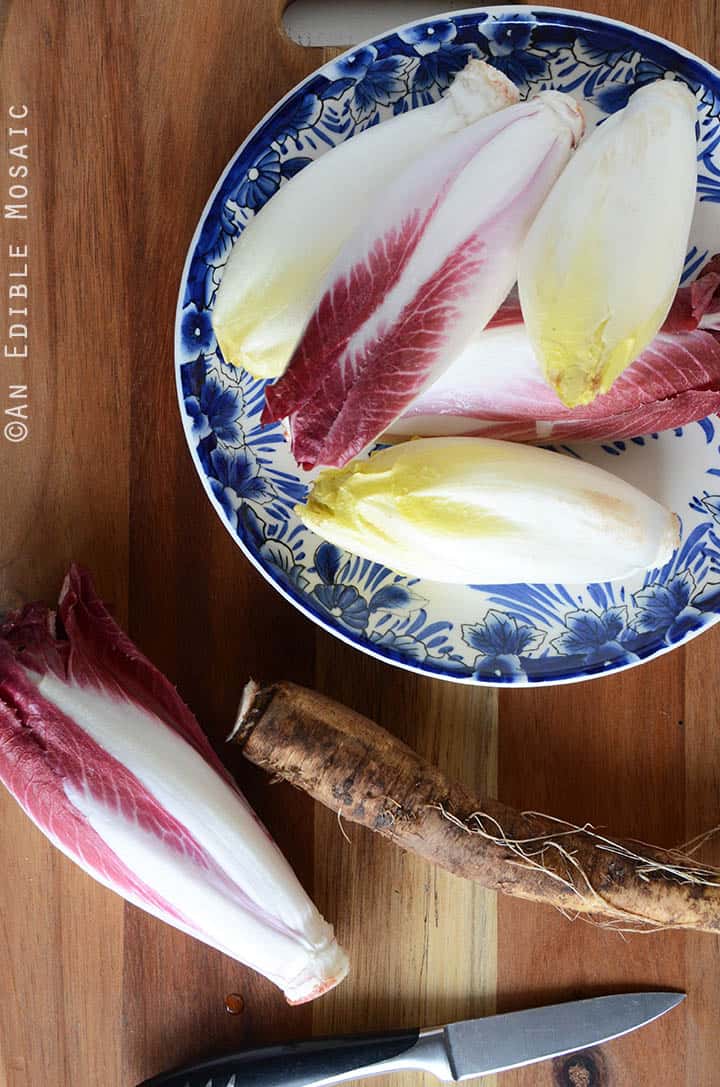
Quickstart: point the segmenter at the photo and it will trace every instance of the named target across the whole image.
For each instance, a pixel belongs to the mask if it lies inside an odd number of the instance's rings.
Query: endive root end
[[[310,1002],[326,994],[342,982],[349,972],[349,963],[346,955],[336,942],[331,929],[331,938],[325,946],[318,948],[314,961],[305,973],[283,992],[288,1005],[295,1006]]]
[[[519,91],[513,82],[501,72],[485,62],[472,57],[465,67],[456,76],[448,92],[448,96],[460,116],[466,124],[472,124],[486,115],[519,102]]]

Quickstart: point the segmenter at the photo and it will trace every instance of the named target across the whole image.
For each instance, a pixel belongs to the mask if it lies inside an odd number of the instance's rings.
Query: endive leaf
[[[662,80],[636,90],[625,109],[608,118],[587,137],[557,183],[530,230],[521,255],[518,281],[523,314],[532,345],[546,377],[567,407],[586,404],[605,391],[657,334],[670,308],[681,275],[694,206],[696,178],[695,99],[681,82]]]
[[[295,510],[309,528],[339,546],[411,576],[452,583],[508,584],[514,582],[586,583],[620,578],[666,562],[679,538],[675,515],[624,481],[580,460],[528,446],[479,438],[425,438],[384,449],[343,469],[321,471],[304,505]]]
[[[571,409],[565,406],[544,378],[530,343],[514,293],[507,299],[485,331],[477,336],[434,384],[422,393],[389,429],[385,438],[392,440],[409,436],[472,435],[526,442],[608,441],[679,427],[720,411],[720,334],[716,329],[720,299],[720,259],[712,258],[691,286],[679,289],[662,330],[607,391],[588,404]]]
[[[212,315],[213,325],[224,359],[259,377],[274,377],[283,374],[317,298],[320,282],[343,244],[379,198],[386,184],[412,161],[451,134],[518,99],[518,91],[507,78],[484,62],[472,59],[458,76],[440,102],[413,110],[358,133],[309,164],[282,186],[242,231],[225,266]]]
[[[582,132],[582,116],[573,98],[545,91],[530,101],[508,108],[462,131],[416,162],[386,189],[382,203],[342,249],[328,276],[326,287],[284,377],[266,389],[265,423],[290,416],[292,453],[304,468],[320,465],[342,466],[374,440],[403,409],[449,365],[474,332],[488,321],[516,279],[519,248],[533,219]]]
[[[291,1003],[312,999],[341,980],[348,966],[344,955],[278,849],[220,763],[198,725],[174,689],[116,625],[96,595],[87,574],[73,566],[61,593],[58,626],[55,615],[42,605],[32,605],[10,617],[0,629],[0,779],[47,838],[94,878],[144,910],[265,974],[283,989]]]

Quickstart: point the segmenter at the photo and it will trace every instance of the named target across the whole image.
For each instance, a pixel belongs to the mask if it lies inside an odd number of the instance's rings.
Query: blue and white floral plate
[[[382,660],[433,676],[479,684],[571,682],[627,668],[684,642],[720,618],[720,422],[715,416],[679,430],[578,450],[582,456],[632,481],[671,506],[682,518],[682,543],[669,565],[626,583],[575,585],[450,586],[408,579],[321,541],[299,522],[291,510],[304,497],[310,476],[297,469],[278,427],[259,427],[264,384],[224,363],[213,335],[210,316],[226,258],[243,227],[285,181],[333,146],[387,117],[437,100],[471,55],[486,59],[512,78],[525,96],[548,87],[572,93],[584,102],[590,125],[625,105],[634,88],[658,78],[679,77],[691,87],[698,101],[699,173],[696,213],[686,267],[687,279],[720,247],[720,72],[678,47],[619,22],[562,10],[510,6],[470,10],[408,25],[358,47],[333,60],[294,89],[259,124],[232,159],[207,203],[189,250],[182,281],[176,323],[176,366],[181,412],[193,459],[214,508],[247,556],[285,597],[325,629]]]

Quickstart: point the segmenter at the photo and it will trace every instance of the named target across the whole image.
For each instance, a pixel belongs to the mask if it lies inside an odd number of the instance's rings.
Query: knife
[[[400,1030],[389,1033],[320,1038],[258,1048],[188,1066],[144,1081],[139,1087],[314,1087],[401,1070],[425,1071],[445,1082],[455,1082],[505,1071],[599,1045],[644,1026],[679,1004],[686,994],[663,992],[645,992],[600,997],[455,1023],[440,1028]]]

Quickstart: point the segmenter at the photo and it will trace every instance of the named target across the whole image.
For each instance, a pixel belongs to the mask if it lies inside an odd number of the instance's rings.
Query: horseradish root
[[[457,875],[474,880],[488,888],[553,906],[571,918],[582,914],[606,926],[626,931],[677,928],[716,932],[720,931],[720,873],[674,851],[604,837],[588,826],[578,828],[544,815],[517,812],[496,800],[474,796],[463,784],[449,781],[444,774],[374,722],[327,697],[283,681],[263,689],[248,683],[232,738],[250,761],[295,785],[348,820],[367,827]]]

